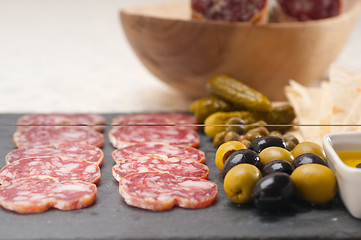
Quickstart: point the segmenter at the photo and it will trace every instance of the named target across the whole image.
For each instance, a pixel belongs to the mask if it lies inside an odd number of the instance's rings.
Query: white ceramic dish
[[[336,176],[338,184],[340,196],[345,206],[352,216],[361,220],[361,169],[356,168],[348,166],[341,160],[337,153],[341,151],[361,151],[361,132],[346,132],[344,133],[336,133],[325,135],[323,138],[323,144],[324,150],[326,154],[329,166]]]

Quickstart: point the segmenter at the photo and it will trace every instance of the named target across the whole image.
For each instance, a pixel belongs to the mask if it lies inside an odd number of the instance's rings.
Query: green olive
[[[289,140],[285,140],[286,148],[288,151],[291,151],[295,148],[296,144],[295,142]]]
[[[238,141],[228,141],[230,142],[226,142],[219,146],[219,147],[216,152],[215,161],[216,167],[220,170],[218,171],[222,171],[224,164],[224,163],[231,154],[236,151],[242,149],[246,149],[246,146],[242,143]]]
[[[326,161],[326,156],[324,152],[322,147],[318,144],[313,142],[302,142],[298,144],[297,144],[293,150],[292,149],[292,154],[294,158],[296,158],[300,155],[306,153],[313,153],[318,155]]]
[[[299,141],[293,134],[287,133],[283,135],[283,139],[286,141],[290,141],[294,143],[295,145],[299,144]]]
[[[271,131],[270,133],[269,131],[269,136],[280,137],[278,138],[283,138],[283,136],[281,132],[279,131]]]
[[[252,130],[252,131],[256,131],[258,132],[263,136],[268,136],[269,134],[269,132],[266,127],[262,126],[258,126],[260,127],[257,127],[253,129]]]
[[[246,127],[244,125],[246,124],[244,120],[240,118],[236,117],[233,117],[228,120],[227,120],[226,124],[230,126],[228,126],[226,128],[227,131],[231,131],[235,132],[239,134],[242,134],[246,132]]]
[[[238,140],[240,136],[239,134],[233,131],[228,131],[224,136],[224,142],[234,141],[238,141]]]
[[[274,160],[284,160],[289,162],[292,163],[294,159],[291,153],[285,149],[280,147],[269,147],[264,149],[260,152],[259,156],[262,164],[265,165],[270,162]]]
[[[265,121],[261,120],[259,120],[259,121],[251,123],[252,124],[247,125],[246,130],[247,131],[249,131],[259,127],[264,127],[268,124]],[[267,131],[268,133],[268,130]]]
[[[249,140],[245,139],[240,139],[239,141],[245,145],[247,148],[249,146],[251,142]]]
[[[206,118],[213,113],[221,111],[230,111],[231,109],[231,105],[224,101],[220,99],[214,97],[212,98],[204,98],[198,99],[191,103],[190,110],[195,116],[197,119],[199,123],[203,123]]]
[[[249,131],[244,135],[246,139],[252,142],[254,140],[258,138],[262,137],[261,133],[257,132],[259,131],[253,131],[251,130]]]
[[[229,170],[224,179],[224,190],[229,199],[234,202],[240,204],[247,203],[251,201],[251,197],[252,191],[257,182],[263,177],[260,171],[256,166],[246,163],[237,165]]]
[[[318,204],[322,204],[326,203],[330,201],[335,197],[337,189],[337,183],[336,178],[332,171],[327,167],[323,165],[317,164],[307,164],[300,166],[294,170],[291,176],[297,195],[301,198],[311,203]]]
[[[224,139],[226,132],[227,131],[223,131],[218,133],[217,133],[213,140],[213,142],[214,146],[218,147],[219,146],[225,142]]]
[[[235,117],[242,118],[248,125],[250,122],[254,122],[254,120],[253,116],[250,112],[244,111],[236,111],[234,112],[217,112],[212,114],[205,119],[204,123],[205,125],[204,130],[205,134],[211,138],[214,138],[216,134],[220,132],[225,131],[226,127],[226,122],[231,118]]]

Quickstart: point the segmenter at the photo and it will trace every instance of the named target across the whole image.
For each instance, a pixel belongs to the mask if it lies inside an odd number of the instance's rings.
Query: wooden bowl
[[[272,100],[285,100],[283,88],[291,78],[305,85],[313,84],[322,77],[328,67],[335,59],[341,51],[351,32],[357,19],[361,4],[359,0],[343,0],[343,11],[339,16],[317,21],[272,23],[257,25],[246,23],[232,23],[217,21],[203,21],[191,20],[191,13],[189,1],[185,1],[144,7],[124,9],[120,12],[122,26],[129,42],[134,51],[140,60],[150,72],[169,85],[181,91],[186,95],[194,98],[208,95],[206,88],[206,83],[210,77],[219,74],[227,74],[260,91]]]

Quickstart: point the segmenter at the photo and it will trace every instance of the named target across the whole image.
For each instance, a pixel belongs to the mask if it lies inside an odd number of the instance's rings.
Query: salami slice
[[[166,155],[150,154],[129,158],[120,162],[113,166],[112,171],[114,177],[118,182],[124,177],[128,175],[133,173],[156,172],[166,172],[170,173],[176,177],[185,177],[206,179],[208,178],[209,170],[207,166],[189,159],[175,158],[177,157],[168,158]]]
[[[29,147],[23,147],[15,149],[7,154],[5,158],[7,163],[8,164],[13,162],[24,158],[35,157],[46,157],[59,156],[63,158],[70,159],[82,159],[95,164],[101,166],[103,159],[103,153],[101,149],[97,147],[90,145],[78,143],[59,143],[61,144],[49,145],[45,145]]]
[[[196,131],[189,129],[181,128],[177,127],[155,126],[124,126],[122,127],[112,127],[109,133],[109,139],[112,144],[115,148],[120,148],[124,147],[138,143],[148,142],[149,143],[161,143],[166,144],[183,146],[196,147],[199,145],[200,141],[199,137]]]
[[[102,125],[106,123],[106,121],[104,117],[100,115],[96,114],[78,114],[56,113],[44,113],[40,114],[31,114],[22,116],[18,120],[18,125],[75,125]],[[102,131],[106,128],[103,126],[92,126],[88,128],[94,129],[98,131]],[[23,128],[25,127],[20,127]]]
[[[191,0],[192,14],[193,19],[204,19],[219,20],[235,22],[266,22],[268,18],[267,14],[267,10],[268,0]]]
[[[39,175],[43,175],[52,177],[58,179],[59,181],[74,180],[95,183],[99,181],[100,177],[100,169],[98,165],[88,162],[84,160],[74,160],[64,159],[60,157],[43,157],[38,158],[27,158],[16,161],[3,167],[0,171],[0,185],[11,181],[15,179]]]
[[[170,158],[175,157],[189,159],[193,160],[200,163],[205,163],[206,157],[205,159],[205,154],[203,151],[196,149],[192,147],[185,147],[165,144],[149,143],[140,143],[132,145],[123,148],[117,149],[112,152],[113,159],[117,162],[130,158],[147,154],[160,154],[165,155]]]
[[[0,205],[4,208],[8,210],[23,214],[28,213],[37,213],[46,211],[50,208],[54,208],[62,210],[73,210],[87,207],[93,204],[96,198],[97,192],[97,188],[95,184],[77,181],[68,181],[60,182],[54,178],[46,176],[32,176],[34,177],[24,178],[14,180],[7,184],[0,187]]]
[[[316,20],[321,19],[327,18],[339,15],[341,11],[341,0],[321,0],[323,1],[317,0],[278,0],[279,5],[282,12],[284,14],[289,18],[298,21]]]
[[[149,173],[131,174],[121,179],[119,186],[119,191],[128,205],[140,208],[156,211],[168,210],[172,208],[176,205],[185,208],[203,208],[212,204],[217,195],[217,185],[210,181],[202,179],[186,178],[177,178],[173,175],[168,173],[148,172]]]
[[[144,124],[163,125],[167,124],[178,125],[193,125],[197,124],[197,119],[192,115],[185,114],[181,113],[141,113],[137,114],[134,114],[120,115],[112,119],[112,124]]]
[[[43,145],[47,145],[73,142],[87,144],[99,147],[102,147],[104,143],[104,135],[96,131],[91,130],[80,127],[69,127],[61,126],[63,127],[47,126],[39,126],[37,127],[32,127],[25,131],[18,130],[13,134],[14,142],[17,147],[34,146]]]

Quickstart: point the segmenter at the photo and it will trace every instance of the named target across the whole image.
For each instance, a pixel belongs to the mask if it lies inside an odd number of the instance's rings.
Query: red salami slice
[[[127,126],[125,127],[113,127],[109,133],[109,139],[112,144],[115,148],[120,148],[128,146],[133,144],[146,142],[151,143],[161,143],[166,144],[183,146],[196,147],[199,145],[200,141],[199,137],[196,131],[189,129],[182,128],[176,127],[154,126]]]
[[[25,131],[17,130],[14,135],[14,142],[17,147],[31,146],[46,145],[56,144],[70,142],[74,142],[92,145],[98,147],[102,147],[104,143],[104,135],[96,131],[91,130],[80,127],[65,127],[43,126],[39,126],[37,127],[32,127]]]
[[[193,11],[192,17],[195,19],[203,19],[220,20],[236,22],[265,22],[267,19],[267,0],[191,0],[192,13]]]
[[[72,121],[68,119],[59,117],[46,118],[44,117],[44,118],[40,119],[42,118],[35,119],[38,120],[33,122],[29,122],[26,124],[19,124],[18,122],[18,130],[25,131],[35,126],[49,126],[47,125],[56,126],[64,126],[77,124]]]
[[[33,177],[17,179],[7,184],[0,187],[0,205],[4,208],[8,210],[23,214],[28,213],[36,213],[43,212],[51,208],[56,208],[62,210],[73,210],[87,207],[93,204],[96,198],[97,192],[97,188],[95,184],[76,181],[68,181],[60,182],[55,178],[44,176],[33,176]]]
[[[112,171],[114,177],[118,182],[122,178],[128,175],[133,173],[156,172],[167,172],[177,177],[186,177],[208,179],[209,170],[207,166],[189,159],[175,158],[177,157],[168,158],[166,155],[148,154],[146,155],[138,156],[133,158],[129,158],[120,162],[113,166]]]
[[[317,0],[278,0],[282,13],[291,18],[297,21],[302,21],[322,19],[331,17],[336,16],[340,14],[341,8],[341,0],[321,0],[323,1]]]
[[[45,145],[29,147],[22,147],[14,150],[7,154],[5,158],[7,163],[8,164],[13,162],[24,158],[35,157],[46,157],[59,156],[63,158],[70,159],[82,159],[95,164],[101,166],[103,159],[103,153],[101,149],[95,146],[78,143],[60,143],[62,144],[50,145]]]
[[[64,159],[60,157],[44,157],[40,158],[27,158],[16,161],[3,167],[0,171],[0,185],[11,181],[15,179],[39,175],[43,175],[53,177],[61,181],[71,180],[75,180],[94,183],[98,182],[100,178],[100,169],[98,165],[88,162],[84,160],[74,160]]]
[[[217,185],[210,181],[202,179],[186,178],[177,178],[171,174],[167,173],[163,173],[149,172],[150,173],[132,174],[121,179],[119,186],[119,191],[127,204],[136,207],[155,211],[159,211],[171,209],[176,205],[185,208],[203,208],[212,204],[217,195]]]
[[[197,124],[197,122],[196,118],[192,115],[191,115],[180,113],[140,113],[138,114],[134,114],[120,115],[116,117],[112,120],[112,124],[152,124],[156,125],[157,124],[162,125],[160,124],[187,125],[192,125]]]
[[[100,115],[96,114],[77,114],[55,113],[45,113],[41,114],[31,114],[20,117],[18,121],[18,125],[75,125],[102,125],[106,123],[106,121],[104,117]],[[103,126],[92,126],[91,129],[102,131],[106,128]]]
[[[170,158],[175,157],[189,159],[193,160],[200,163],[205,163],[206,158],[204,152],[199,150],[192,147],[185,147],[172,145],[152,143],[140,143],[121,148],[113,151],[112,155],[114,159],[117,163],[128,158],[139,156],[147,154],[160,154],[165,155]]]

